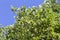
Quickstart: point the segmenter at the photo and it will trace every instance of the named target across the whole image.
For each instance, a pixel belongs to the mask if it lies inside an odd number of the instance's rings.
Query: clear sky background
[[[34,6],[38,6],[44,2],[44,0],[0,0],[0,25],[1,23],[4,27],[5,26],[9,25],[14,24],[15,20],[13,16],[17,15],[15,14],[11,11],[11,5],[16,6],[14,7],[19,7],[26,6],[27,8],[30,7]]]

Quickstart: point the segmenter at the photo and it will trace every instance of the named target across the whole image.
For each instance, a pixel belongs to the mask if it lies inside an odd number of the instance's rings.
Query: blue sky
[[[19,7],[26,6],[28,9],[28,7],[37,6],[43,3],[45,1],[43,0],[0,0],[0,25],[1,23],[4,27],[5,26],[9,25],[14,24],[15,20],[13,16],[17,15],[15,14],[11,11],[11,5],[16,6],[14,7]]]

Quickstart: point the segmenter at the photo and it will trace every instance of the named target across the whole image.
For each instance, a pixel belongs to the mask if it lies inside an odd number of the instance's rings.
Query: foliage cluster
[[[24,6],[21,8],[16,8],[12,7],[12,11],[16,13],[18,15],[14,18],[16,18],[16,20],[15,24],[11,26],[7,26],[3,28],[0,29],[0,33],[1,31],[0,36],[0,40],[60,40],[60,5],[57,5],[55,2],[55,0],[51,1],[53,0],[47,0],[45,3],[38,7],[34,7],[34,5],[32,8],[28,8],[28,9]]]

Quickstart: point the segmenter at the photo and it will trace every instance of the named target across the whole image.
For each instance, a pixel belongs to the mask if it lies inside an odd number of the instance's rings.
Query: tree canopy
[[[31,8],[27,8],[24,6],[21,8],[19,8],[11,7],[13,12],[17,14],[16,18],[15,16],[16,20],[14,24],[10,26],[6,26],[6,27],[0,29],[0,40],[60,40],[60,4],[56,4],[56,1],[55,3],[56,0],[45,0],[45,2],[41,5],[38,7],[34,7],[34,6]]]

